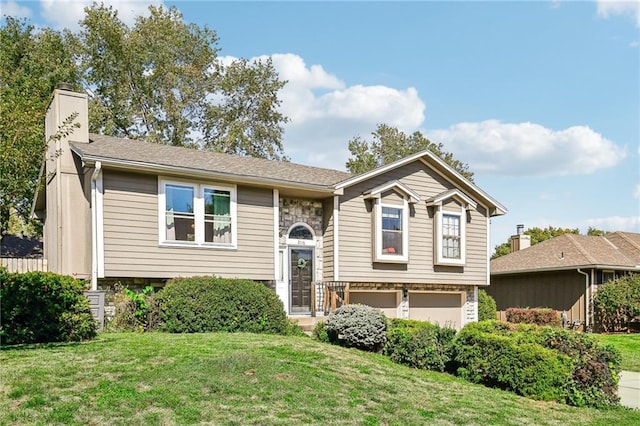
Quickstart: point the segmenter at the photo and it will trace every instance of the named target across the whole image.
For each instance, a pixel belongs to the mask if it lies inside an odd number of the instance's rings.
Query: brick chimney
[[[511,244],[511,253],[521,250],[525,249],[531,246],[531,241],[529,235],[524,234],[524,224],[517,224],[517,233],[511,236],[510,242]]]

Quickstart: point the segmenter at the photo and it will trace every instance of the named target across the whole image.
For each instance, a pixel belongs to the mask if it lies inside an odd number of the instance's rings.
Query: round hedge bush
[[[617,386],[617,377],[620,365],[620,355],[614,347],[607,345],[601,346],[597,340],[590,335],[550,326],[541,327],[533,324],[514,324],[496,321],[485,321],[467,324],[456,336],[453,343],[453,366],[458,375],[473,382],[510,390],[522,395],[541,400],[555,400],[577,406],[604,407],[618,405]]]
[[[375,352],[381,350],[386,341],[386,332],[387,324],[386,317],[380,309],[360,304],[350,304],[341,306],[329,315],[324,327],[330,342],[344,346],[357,348],[363,350]]]
[[[18,344],[85,340],[95,337],[98,326],[91,313],[88,299],[83,294],[84,287],[83,283],[68,276],[42,272],[30,272],[22,274],[8,273],[5,268],[0,268],[0,339],[2,343],[7,345]]]
[[[215,332],[242,332],[284,334],[290,334],[291,327],[282,303],[276,294],[262,284],[248,280],[215,278],[217,277],[192,277],[171,280],[155,297],[159,305],[160,313],[161,330],[176,333]]]
[[[416,368],[444,372],[451,360],[451,345],[456,332],[451,328],[442,328],[437,324],[421,321],[394,318],[390,322],[387,334],[387,340],[383,353],[388,356],[394,362]]]

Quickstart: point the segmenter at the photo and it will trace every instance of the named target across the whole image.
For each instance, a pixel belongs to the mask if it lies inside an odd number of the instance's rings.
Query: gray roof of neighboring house
[[[491,260],[490,267],[492,275],[541,271],[570,269],[595,267],[627,270],[636,269],[640,270],[640,234],[617,232],[604,236],[587,236],[572,234],[565,234],[542,242],[525,249]],[[620,240],[635,242],[636,245],[628,244],[623,247]]]
[[[4,235],[0,240],[0,257],[32,258],[41,258],[43,255],[43,244],[40,238],[20,235]]]
[[[90,134],[90,143],[72,143],[73,150],[85,160],[128,163],[132,165],[139,164],[151,164],[188,172],[212,172],[242,179],[248,178],[290,183],[295,185],[323,187],[328,188],[354,175],[346,172],[302,165],[294,163],[210,152],[187,148],[156,144],[138,140],[133,140],[94,134]]]

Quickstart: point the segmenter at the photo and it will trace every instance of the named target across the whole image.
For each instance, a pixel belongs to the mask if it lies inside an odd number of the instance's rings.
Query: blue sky
[[[367,138],[379,123],[387,123],[407,132],[419,130],[469,164],[477,184],[509,209],[508,215],[492,219],[492,246],[506,241],[518,225],[576,227],[585,232],[589,226],[611,231],[640,231],[640,1],[528,2],[163,2],[167,6],[175,5],[183,14],[185,21],[205,25],[219,33],[222,59],[271,57],[282,78],[290,81],[281,94],[283,112],[291,118],[285,129],[284,150],[295,162],[343,170],[348,156],[347,141],[356,135]],[[75,30],[87,1],[59,1],[0,2],[3,15],[25,16],[38,25]],[[119,9],[121,18],[129,23],[153,1],[108,1]]]

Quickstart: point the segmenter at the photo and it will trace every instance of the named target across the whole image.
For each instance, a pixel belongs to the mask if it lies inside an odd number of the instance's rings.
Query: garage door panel
[[[374,307],[381,309],[387,318],[396,318],[398,309],[398,292],[349,292],[349,303],[356,304],[358,303]]]
[[[460,329],[462,316],[462,308],[463,304],[461,294],[457,293],[409,293],[409,315],[410,319],[420,320]]]

